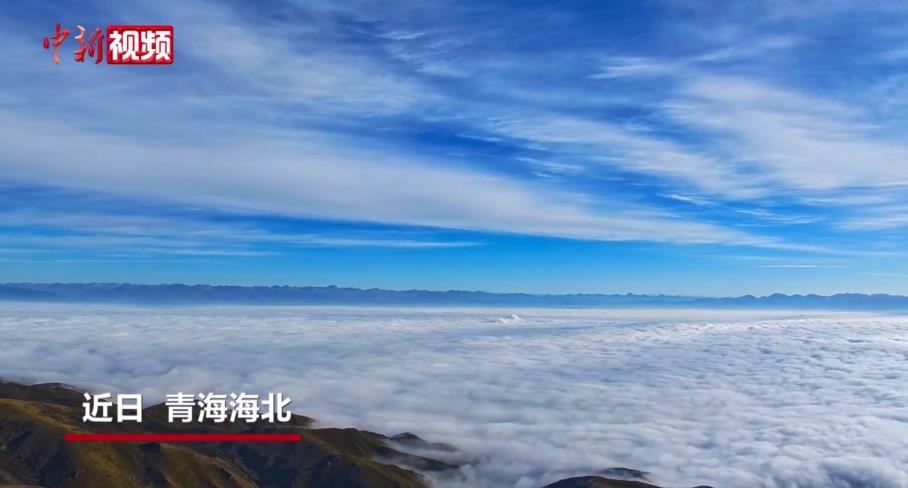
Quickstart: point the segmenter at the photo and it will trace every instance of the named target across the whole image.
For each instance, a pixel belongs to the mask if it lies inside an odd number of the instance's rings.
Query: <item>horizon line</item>
[[[514,295],[549,298],[570,297],[634,297],[704,299],[742,299],[750,298],[761,299],[777,297],[794,297],[827,298],[850,296],[908,298],[908,294],[897,294],[878,292],[840,292],[828,294],[810,293],[789,293],[775,292],[767,294],[717,295],[690,295],[671,293],[607,292],[578,292],[540,293],[517,291],[492,291],[477,289],[460,289],[390,288],[337,285],[298,285],[282,284],[260,285],[169,282],[145,283],[116,281],[30,282],[21,281],[17,282],[0,282],[0,287],[43,286],[97,286],[170,287],[176,286],[193,287],[260,289],[328,289],[372,292],[410,293],[414,292],[431,294],[460,293],[480,294],[500,296]]]

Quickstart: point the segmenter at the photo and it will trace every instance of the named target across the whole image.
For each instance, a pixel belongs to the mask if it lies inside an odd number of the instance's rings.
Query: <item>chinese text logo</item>
[[[223,394],[210,393],[194,395],[182,393],[167,394],[165,405],[167,409],[169,423],[179,422],[186,423],[194,421],[202,422],[207,420],[217,423],[242,421],[248,423],[259,421],[270,422],[288,422],[291,418],[291,413],[288,408],[292,400],[280,393],[270,393],[263,398],[256,394],[239,393]],[[83,422],[98,422],[102,423],[131,421],[142,422],[143,401],[141,394],[118,394],[115,403],[111,393],[91,394],[85,393]]]
[[[105,40],[107,45],[106,51],[108,64],[173,64],[173,25],[108,25],[105,37],[101,29],[96,27],[86,40],[86,29],[79,24],[76,28],[79,33],[72,38],[79,42],[79,47],[73,53],[76,62],[84,62],[87,53],[89,58],[95,58],[95,65],[102,62],[105,52],[104,46]],[[63,28],[57,23],[53,36],[44,38],[42,46],[46,49],[53,49],[53,63],[60,64],[59,48],[72,33],[69,29]]]

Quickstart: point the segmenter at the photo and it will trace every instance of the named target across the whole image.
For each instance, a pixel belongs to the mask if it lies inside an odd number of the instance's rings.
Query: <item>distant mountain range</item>
[[[774,294],[766,296],[706,297],[671,295],[605,294],[554,294],[498,293],[454,290],[444,291],[367,289],[330,286],[325,287],[267,286],[232,286],[169,284],[152,285],[120,283],[0,283],[0,300],[82,303],[179,304],[391,305],[484,306],[563,307],[637,307],[770,309],[774,308],[854,310],[908,310],[908,296],[881,294],[846,293],[831,295],[797,295]]]

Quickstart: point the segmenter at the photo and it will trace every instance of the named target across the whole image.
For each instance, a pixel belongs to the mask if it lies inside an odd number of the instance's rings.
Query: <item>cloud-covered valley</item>
[[[214,391],[283,392],[294,398],[294,411],[331,425],[354,426],[390,433],[412,431],[430,440],[453,443],[474,461],[460,482],[441,480],[445,485],[531,488],[568,476],[622,466],[650,471],[653,479],[672,487],[706,484],[727,488],[908,487],[908,339],[904,316],[783,312],[441,309],[273,307],[142,308],[103,306],[5,304],[0,311],[0,376],[14,380],[66,382],[92,389],[143,393],[157,402],[165,393]]]

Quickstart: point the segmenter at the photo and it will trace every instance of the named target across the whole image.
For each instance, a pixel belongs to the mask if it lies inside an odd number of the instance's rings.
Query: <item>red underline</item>
[[[64,436],[65,442],[297,442],[301,441],[301,434],[297,433],[193,433],[171,434],[149,433],[69,433]]]

